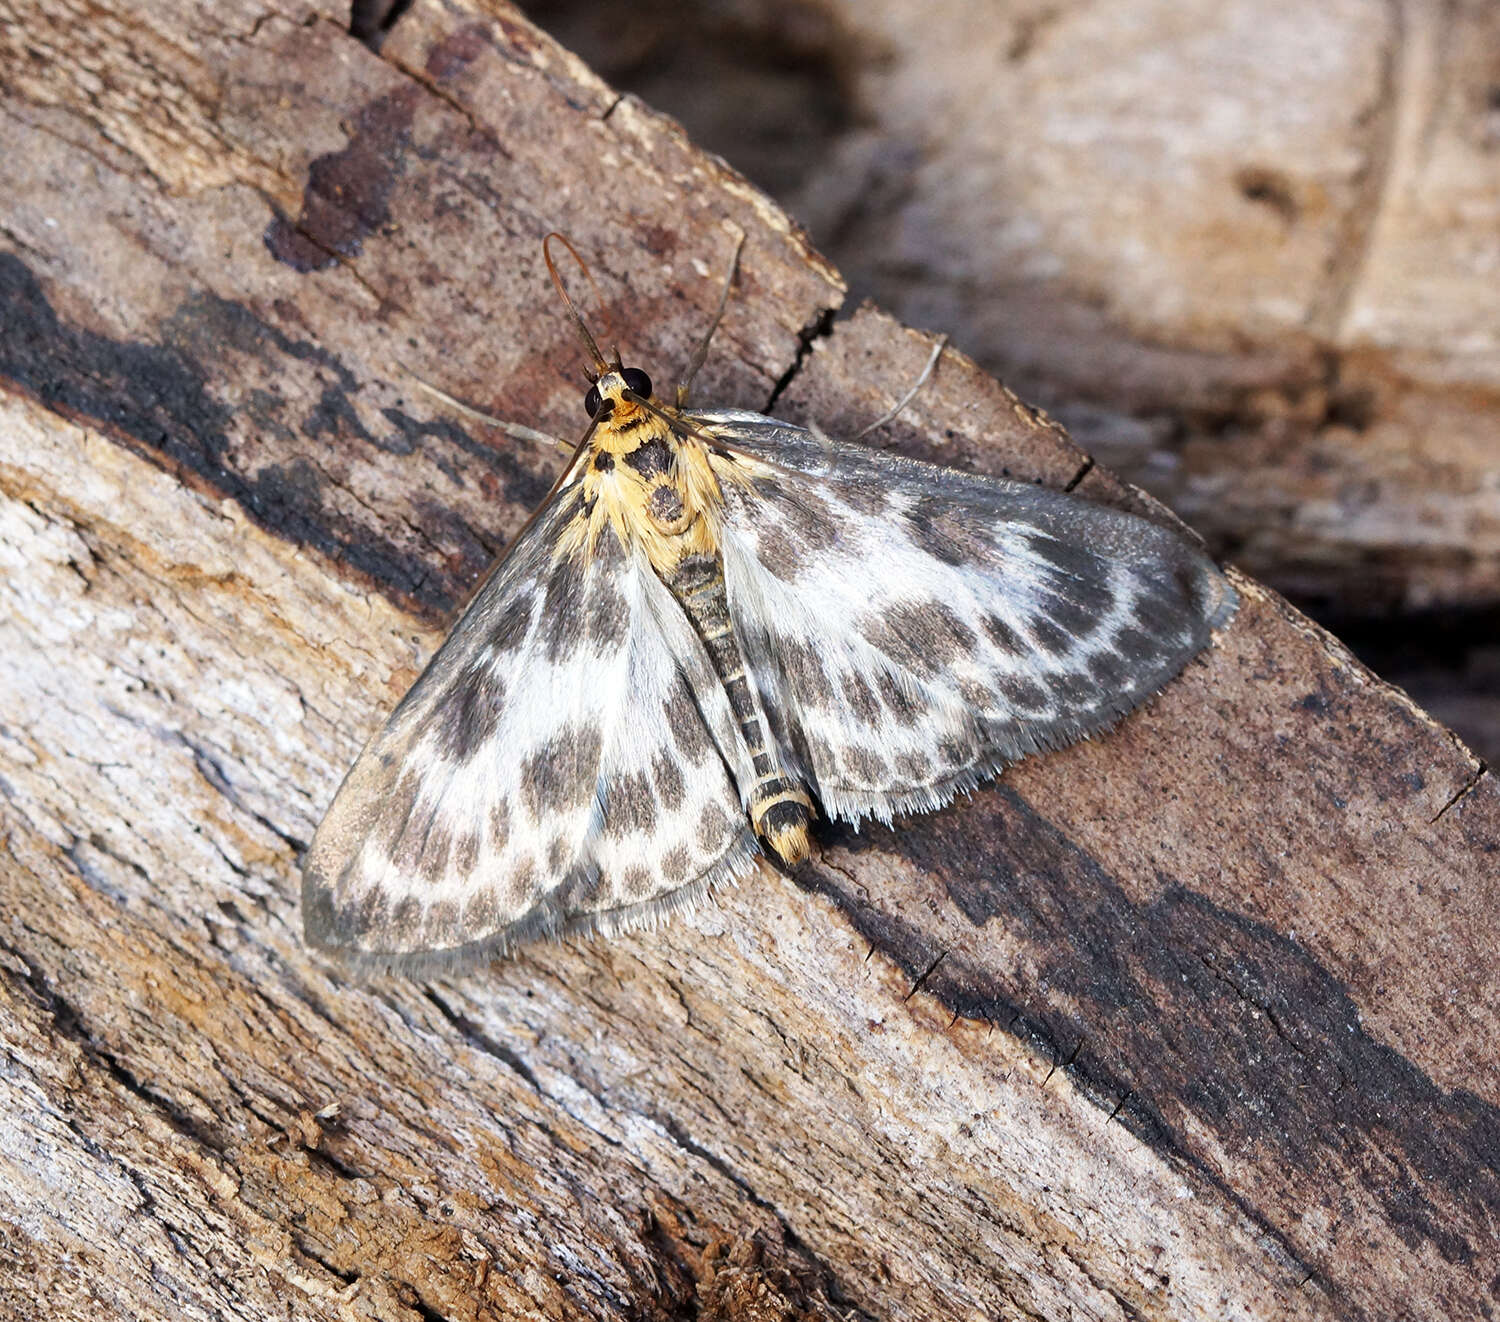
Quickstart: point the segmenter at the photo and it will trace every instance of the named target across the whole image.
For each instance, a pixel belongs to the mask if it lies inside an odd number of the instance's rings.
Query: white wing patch
[[[1029,485],[973,476],[828,440],[751,413],[695,413],[694,419],[740,451],[775,464],[750,484],[726,479],[722,550],[731,617],[785,756],[817,793],[827,814],[853,820],[935,807],[1029,753],[1061,746],[1110,725],[1174,677],[1235,609],[1234,592],[1210,560],[1181,537],[1147,521]]]
[[[417,683],[354,765],[316,835],[304,865],[304,919],[309,939],[373,965],[411,970],[471,962],[536,935],[637,926],[745,870],[756,851],[735,778],[744,779],[748,758],[702,646],[657,577],[609,536],[590,559],[553,554],[567,517],[561,501],[545,512],[487,583]]]

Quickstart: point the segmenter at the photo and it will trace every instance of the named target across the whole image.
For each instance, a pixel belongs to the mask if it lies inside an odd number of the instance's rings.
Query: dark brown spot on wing
[[[879,615],[867,617],[860,626],[863,635],[893,661],[924,677],[934,674],[958,657],[972,650],[977,638],[946,604],[936,601],[902,603]]]
[[[881,671],[878,681],[881,694],[886,706],[899,723],[908,727],[917,723],[922,713],[922,705],[918,698],[909,693],[896,675],[889,671]]]
[[[510,812],[508,802],[503,799],[497,799],[490,805],[489,814],[490,838],[492,847],[497,854],[503,852],[510,836]]]
[[[1159,658],[1165,650],[1159,641],[1143,631],[1134,627],[1126,627],[1120,631],[1114,639],[1116,650],[1128,660],[1149,661]]]
[[[1002,695],[1013,708],[1028,712],[1044,710],[1049,706],[1047,691],[1035,682],[1023,676],[1014,674],[1001,674],[996,676],[996,686]]]
[[[872,749],[851,745],[843,750],[841,760],[847,774],[860,785],[873,788],[882,785],[887,777],[888,772],[884,760]]]
[[[1087,665],[1089,674],[1102,689],[1111,692],[1117,692],[1126,687],[1130,676],[1129,668],[1124,659],[1110,652],[1100,652],[1089,658]]]
[[[786,491],[777,509],[788,531],[804,552],[825,550],[834,545],[838,539],[844,522],[835,507],[811,490]]]
[[[827,705],[833,694],[832,684],[815,649],[808,644],[796,640],[785,643],[781,653],[782,665],[792,696],[804,705],[821,708]]]
[[[589,589],[586,611],[586,628],[588,636],[596,642],[619,643],[624,637],[627,629],[628,609],[624,598],[610,578],[600,573],[594,577]]]
[[[420,936],[423,908],[414,896],[407,895],[397,902],[391,912],[389,920],[389,929],[395,939],[395,944],[416,945]]]
[[[919,548],[946,564],[988,563],[993,557],[993,546],[983,531],[970,525],[959,510],[937,497],[923,497],[917,501],[907,517],[913,539]]]
[[[682,804],[685,792],[684,779],[676,763],[667,754],[660,754],[653,760],[652,773],[656,795],[661,804],[669,811],[676,811]]]
[[[434,886],[439,885],[446,878],[453,841],[452,833],[444,827],[435,823],[429,828],[421,853],[418,870],[423,880]]]
[[[872,725],[878,723],[883,715],[883,710],[879,700],[867,681],[858,672],[849,672],[841,677],[841,687],[848,706],[862,722]]]
[[[730,833],[731,823],[724,811],[716,804],[710,804],[705,810],[701,820],[697,840],[700,849],[705,855],[716,856],[727,842]]]
[[[681,847],[677,847],[667,853],[661,860],[661,868],[663,877],[670,885],[681,885],[687,878],[691,864],[687,850]]]
[[[1036,616],[1029,621],[1029,628],[1038,646],[1053,657],[1062,657],[1068,655],[1076,647],[1076,641],[1069,633],[1048,617],[1044,616]]]
[[[645,898],[656,889],[654,876],[645,868],[638,865],[625,869],[622,880],[622,898],[637,902]]]
[[[415,873],[419,870],[423,854],[438,811],[437,804],[430,802],[421,802],[412,812],[391,854],[391,858],[396,867],[407,873]]]
[[[1043,611],[1062,630],[1074,639],[1081,639],[1089,636],[1103,623],[1104,613],[1074,597],[1053,593],[1044,598],[1040,604]]]
[[[471,876],[477,866],[482,842],[479,834],[474,831],[466,831],[455,836],[452,857],[452,865],[454,872],[463,877]]]
[[[537,877],[535,860],[529,855],[518,861],[508,880],[509,901],[508,909],[512,912],[518,912],[531,904],[540,893]]]
[[[582,623],[577,610],[577,581],[579,570],[571,558],[563,558],[551,566],[546,582],[538,627],[547,658],[554,662],[575,653],[582,638]]]
[[[454,680],[439,704],[437,734],[443,754],[451,760],[466,762],[495,737],[504,707],[506,686],[495,665],[475,658]]]
[[[462,921],[465,935],[471,939],[492,932],[500,925],[501,919],[498,903],[493,888],[485,887],[471,894],[465,901],[462,913]]]
[[[1184,622],[1190,606],[1197,598],[1193,576],[1189,574],[1171,576],[1166,579],[1137,580],[1138,591],[1134,605],[1138,619],[1150,625],[1162,626]]]
[[[965,703],[976,709],[987,710],[994,704],[994,692],[989,686],[975,679],[966,677],[959,681],[959,692]]]
[[[635,831],[648,832],[655,826],[657,817],[656,805],[650,779],[645,772],[632,772],[616,776],[608,788],[608,799],[604,826],[608,835],[616,839]]]
[[[679,676],[664,703],[664,712],[679,749],[690,763],[698,764],[711,752],[712,745],[691,691]]]
[[[1019,656],[1024,655],[1031,650],[1022,637],[1008,621],[996,614],[986,614],[982,622],[985,633],[992,643],[1003,653]]]
[[[382,806],[376,833],[376,842],[387,856],[393,855],[408,827],[422,788],[421,780],[415,770],[408,769],[401,777]]]
[[[428,940],[437,943],[449,943],[455,934],[459,914],[459,906],[455,901],[446,899],[434,902],[427,910],[424,924]]]
[[[1101,558],[1080,546],[1037,533],[1027,537],[1028,547],[1034,555],[1052,565],[1064,574],[1081,580],[1096,580],[1101,573]]]
[[[559,730],[549,745],[529,756],[522,765],[522,793],[533,820],[540,821],[546,815],[577,807],[593,795],[602,743],[599,730],[567,726]]]
[[[897,774],[909,785],[914,786],[927,783],[932,774],[932,763],[922,752],[913,751],[897,755],[893,761]]]
[[[805,564],[805,556],[802,546],[780,526],[772,526],[757,530],[757,556],[764,568],[774,576],[784,582],[793,583],[797,581]]]
[[[937,750],[939,757],[947,767],[954,768],[969,765],[975,759],[976,751],[971,743],[963,739],[951,738],[941,742]]]
[[[489,645],[496,654],[503,654],[514,650],[522,644],[530,627],[534,598],[531,593],[523,591],[504,603],[498,610],[486,634]]]
[[[361,897],[354,909],[354,924],[356,931],[363,933],[378,932],[388,927],[391,918],[388,894],[380,888],[371,888]]]
[[[1045,581],[1045,586],[1051,594],[1072,602],[1094,615],[1107,615],[1114,604],[1115,594],[1109,579],[1109,568],[1106,562],[1099,560],[1091,568],[1091,572],[1086,576],[1069,575],[1058,572],[1051,574]]]
[[[1093,706],[1098,696],[1098,690],[1092,680],[1085,675],[1074,672],[1062,672],[1050,678],[1050,686],[1053,699],[1058,700],[1076,710],[1089,708]]]
[[[874,479],[842,482],[838,485],[837,490],[840,501],[857,512],[869,516],[883,515],[888,511],[890,503],[888,490]]]
[[[824,774],[835,766],[835,760],[831,747],[821,736],[804,730],[801,740],[807,764]]]

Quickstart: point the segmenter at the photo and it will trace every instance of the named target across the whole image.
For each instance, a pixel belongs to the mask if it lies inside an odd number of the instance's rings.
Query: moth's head
[[[622,367],[617,363],[594,378],[585,398],[585,408],[590,418],[602,421],[637,407],[632,400],[626,398],[626,392],[639,399],[650,400],[652,393],[652,384],[648,375],[640,369]]]

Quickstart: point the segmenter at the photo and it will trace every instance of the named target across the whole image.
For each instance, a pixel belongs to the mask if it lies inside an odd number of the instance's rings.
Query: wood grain
[[[1500,793],[1463,746],[1266,590],[1241,576],[1245,607],[1215,648],[1111,736],[1033,763],[947,812],[859,835],[826,829],[819,858],[788,877],[768,870],[653,935],[536,949],[463,980],[359,983],[300,947],[296,861],[345,766],[440,638],[442,623],[556,474],[556,454],[482,430],[411,389],[402,365],[480,407],[570,436],[581,424],[576,356],[539,264],[540,235],[561,227],[588,256],[628,354],[666,381],[706,322],[736,231],[748,234],[743,274],[701,393],[852,433],[905,388],[929,342],[871,309],[833,323],[842,284],[783,215],[659,116],[610,90],[509,8],[417,0],[371,52],[332,6],[74,6],[25,4],[4,29],[5,190],[0,232],[0,1307],[18,1318],[1486,1317],[1495,1305],[1500,1146],[1496,963]],[[1160,510],[1099,470],[1048,421],[952,353],[910,411],[876,443]]]

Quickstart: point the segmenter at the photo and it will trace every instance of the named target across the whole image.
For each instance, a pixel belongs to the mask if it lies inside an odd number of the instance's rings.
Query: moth
[[[792,865],[808,857],[818,816],[858,823],[936,809],[1020,759],[1104,730],[1176,676],[1236,609],[1235,591],[1210,559],[1185,537],[1153,522],[1034,485],[962,472],[836,440],[750,411],[687,408],[687,385],[709,351],[706,336],[673,403],[658,399],[645,372],[602,354],[572,303],[545,244],[546,264],[590,355],[587,429],[551,493],[497,563],[440,650],[347,774],[304,860],[303,912],[307,940],[373,967],[423,971],[473,964],[535,937],[624,930],[653,922],[740,876],[764,853]]]

